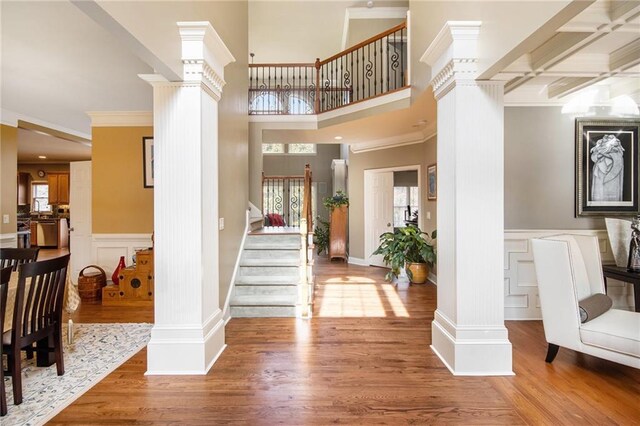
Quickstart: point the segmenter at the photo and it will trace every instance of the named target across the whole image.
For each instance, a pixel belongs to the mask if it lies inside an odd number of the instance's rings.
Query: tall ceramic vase
[[[119,262],[119,263],[115,270],[111,278],[114,285],[119,285],[119,279],[120,271],[126,267],[125,261],[125,257],[121,255]]]

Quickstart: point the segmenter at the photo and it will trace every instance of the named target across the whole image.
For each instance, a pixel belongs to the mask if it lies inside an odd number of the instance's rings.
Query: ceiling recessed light
[[[47,157],[43,155],[38,156],[39,159],[46,159]]]
[[[344,138],[341,136],[335,136],[334,139],[337,140],[341,140]]]

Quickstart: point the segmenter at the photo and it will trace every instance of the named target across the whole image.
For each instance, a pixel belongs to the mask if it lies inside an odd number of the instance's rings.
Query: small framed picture
[[[427,200],[437,200],[437,164],[432,164],[427,167]]]
[[[143,137],[143,168],[144,188],[154,188],[154,137]]]
[[[576,217],[590,216],[635,215],[639,212],[639,189],[638,172],[639,154],[638,132],[640,125],[640,119],[605,119],[577,118],[576,123],[575,145],[576,149],[576,166],[575,191]]]

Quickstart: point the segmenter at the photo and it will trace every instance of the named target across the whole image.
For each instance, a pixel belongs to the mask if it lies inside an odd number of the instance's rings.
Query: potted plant
[[[378,255],[383,255],[383,261],[392,268],[387,274],[385,278],[390,281],[399,276],[401,268],[405,268],[407,275],[412,283],[424,283],[428,275],[428,267],[433,267],[436,260],[436,253],[434,241],[437,237],[437,233],[434,229],[430,237],[427,233],[421,231],[419,227],[411,225],[403,228],[398,228],[393,232],[389,232],[385,233],[380,236],[380,244],[373,254]]]
[[[323,205],[331,212],[334,208],[342,206],[349,207],[349,198],[342,190],[338,190],[334,196],[324,198]]]

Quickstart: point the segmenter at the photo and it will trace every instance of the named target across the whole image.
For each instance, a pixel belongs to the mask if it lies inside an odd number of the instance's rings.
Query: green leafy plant
[[[317,250],[317,254],[319,255],[326,251],[328,247],[329,243],[329,222],[322,220],[320,216],[317,216],[316,219],[317,224],[315,228],[314,235],[314,244]]]
[[[342,191],[338,190],[334,196],[324,198],[323,205],[330,211],[337,207],[344,205],[349,206],[349,199],[347,195]]]
[[[393,232],[388,232],[380,235],[380,246],[372,253],[375,255],[383,255],[383,262],[392,268],[387,274],[385,278],[389,281],[398,277],[401,268],[405,267],[405,263],[426,263],[432,268],[436,260],[436,253],[434,241],[437,237],[437,233],[434,229],[430,237],[427,233],[421,231],[418,226],[406,226],[408,227],[398,228]],[[407,270],[407,274],[411,280],[413,279],[411,271]]]

